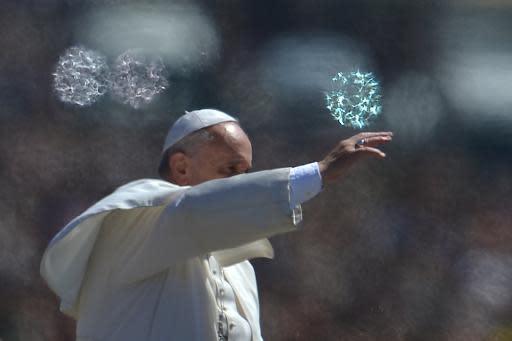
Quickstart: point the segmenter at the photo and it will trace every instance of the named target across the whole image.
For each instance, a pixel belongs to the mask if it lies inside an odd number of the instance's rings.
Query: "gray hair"
[[[186,136],[177,142],[172,146],[165,151],[162,157],[158,170],[159,175],[163,179],[167,179],[170,174],[169,160],[171,156],[178,152],[190,155],[195,154],[199,147],[200,147],[207,143],[212,141],[216,137],[211,132],[206,129],[209,127],[205,127]]]

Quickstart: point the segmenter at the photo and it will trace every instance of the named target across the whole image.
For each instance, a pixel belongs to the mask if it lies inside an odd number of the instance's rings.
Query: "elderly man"
[[[61,310],[77,320],[77,340],[84,341],[170,340],[209,341],[217,340],[250,341],[262,340],[259,322],[259,305],[254,271],[248,260],[255,257],[273,257],[272,247],[266,238],[276,234],[296,230],[302,218],[301,204],[319,193],[323,186],[344,176],[349,167],[364,156],[384,158],[385,154],[376,147],[392,140],[392,133],[362,133],[341,142],[321,161],[294,168],[283,168],[246,174],[252,168],[252,145],[236,119],[218,110],[206,109],[187,113],[178,119],[171,128],[164,143],[163,156],[159,171],[163,180],[145,179],[122,186],[69,223],[51,242],[43,257],[40,272],[61,300]]]

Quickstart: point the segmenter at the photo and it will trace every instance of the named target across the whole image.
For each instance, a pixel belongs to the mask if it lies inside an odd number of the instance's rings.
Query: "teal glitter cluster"
[[[333,83],[333,90],[326,94],[327,108],[331,114],[341,125],[358,129],[365,127],[375,118],[381,113],[382,108],[380,104],[381,97],[378,83],[371,72],[363,73],[358,70],[347,74],[340,72],[332,79]]]

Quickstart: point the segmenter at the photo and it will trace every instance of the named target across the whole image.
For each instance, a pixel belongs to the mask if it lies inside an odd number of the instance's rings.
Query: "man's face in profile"
[[[193,155],[189,155],[182,153],[178,153],[172,156],[169,161],[171,170],[173,177],[173,181],[179,185],[188,185],[193,186],[209,180],[224,178],[248,172],[252,167],[252,146],[246,134],[236,122],[226,122],[207,128],[214,138],[200,146]]]

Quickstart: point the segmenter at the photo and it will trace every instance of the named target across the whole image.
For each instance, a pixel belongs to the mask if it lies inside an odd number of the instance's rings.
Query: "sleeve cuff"
[[[290,175],[290,206],[292,209],[317,195],[322,189],[322,180],[318,164],[318,162],[308,164],[297,167],[291,168]]]

